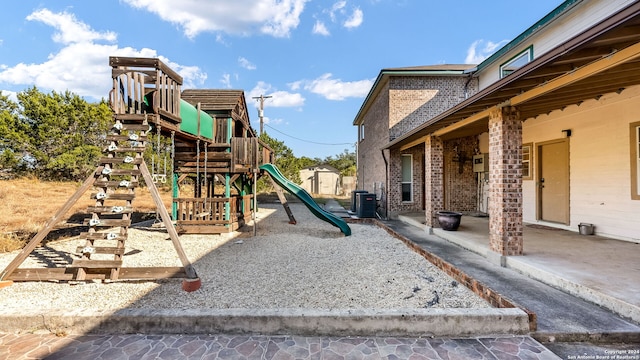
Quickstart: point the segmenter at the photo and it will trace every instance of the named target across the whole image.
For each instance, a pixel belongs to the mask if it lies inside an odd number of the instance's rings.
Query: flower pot
[[[460,224],[462,214],[457,212],[449,211],[437,211],[437,217],[438,221],[442,229],[448,231],[456,231]]]

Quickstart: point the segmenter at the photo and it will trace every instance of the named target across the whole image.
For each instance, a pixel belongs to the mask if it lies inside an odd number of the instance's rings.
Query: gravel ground
[[[0,306],[7,309],[95,309],[146,308],[181,309],[191,308],[212,309],[237,308],[393,309],[419,308],[487,308],[489,304],[458,283],[380,228],[373,225],[351,224],[352,236],[346,237],[335,227],[314,217],[302,204],[292,203],[291,208],[299,224],[291,226],[280,204],[259,204],[257,237],[250,229],[240,233],[217,235],[185,235],[181,237],[183,247],[202,281],[202,289],[191,293],[182,292],[179,279],[130,282],[83,282],[75,284],[48,282],[21,282],[0,290]],[[181,266],[166,232],[131,228],[127,239],[124,266]],[[33,267],[55,264],[62,267],[72,261],[76,247],[82,245],[84,241],[73,239],[48,244],[34,252],[21,267]],[[4,268],[17,254],[0,254],[0,269]]]

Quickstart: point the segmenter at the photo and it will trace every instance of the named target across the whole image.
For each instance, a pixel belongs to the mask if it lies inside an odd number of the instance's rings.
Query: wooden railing
[[[259,157],[258,138],[243,138],[235,137],[231,139],[231,145],[232,163],[233,167],[240,166],[252,168],[256,168],[259,164]]]
[[[180,122],[180,99],[181,85],[183,81],[182,77],[172,70],[160,60],[155,58],[144,58],[110,57],[110,63],[112,70],[113,87],[109,95],[109,100],[113,111],[117,114],[141,114],[145,112],[159,114],[169,118],[176,122]]]
[[[174,198],[173,202],[177,204],[177,223],[184,225],[224,225],[236,223],[240,219],[248,220],[251,216],[253,195],[247,195],[243,196],[233,196],[229,198],[222,197],[206,198]],[[230,214],[230,218],[227,218],[225,205],[229,204]]]

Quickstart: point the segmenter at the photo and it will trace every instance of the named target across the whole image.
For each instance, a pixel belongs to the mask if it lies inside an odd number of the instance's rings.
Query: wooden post
[[[285,196],[281,187],[275,182],[271,176],[267,174],[272,183],[280,201],[282,204],[289,218],[289,224],[296,224],[297,222],[294,217],[291,211]]]
[[[163,203],[158,190],[155,185],[145,162],[143,161],[140,165],[141,173],[145,181],[153,199],[157,209],[165,226],[187,275],[188,278],[194,280],[198,279],[195,269],[189,261],[181,245],[179,237],[176,230],[173,225],[170,217]],[[190,290],[193,291],[197,290],[200,286],[197,286],[197,288]]]

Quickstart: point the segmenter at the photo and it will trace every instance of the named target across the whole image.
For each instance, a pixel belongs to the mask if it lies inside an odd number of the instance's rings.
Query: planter
[[[456,231],[460,224],[462,214],[457,212],[449,211],[437,211],[437,219],[442,229],[448,231]]]

